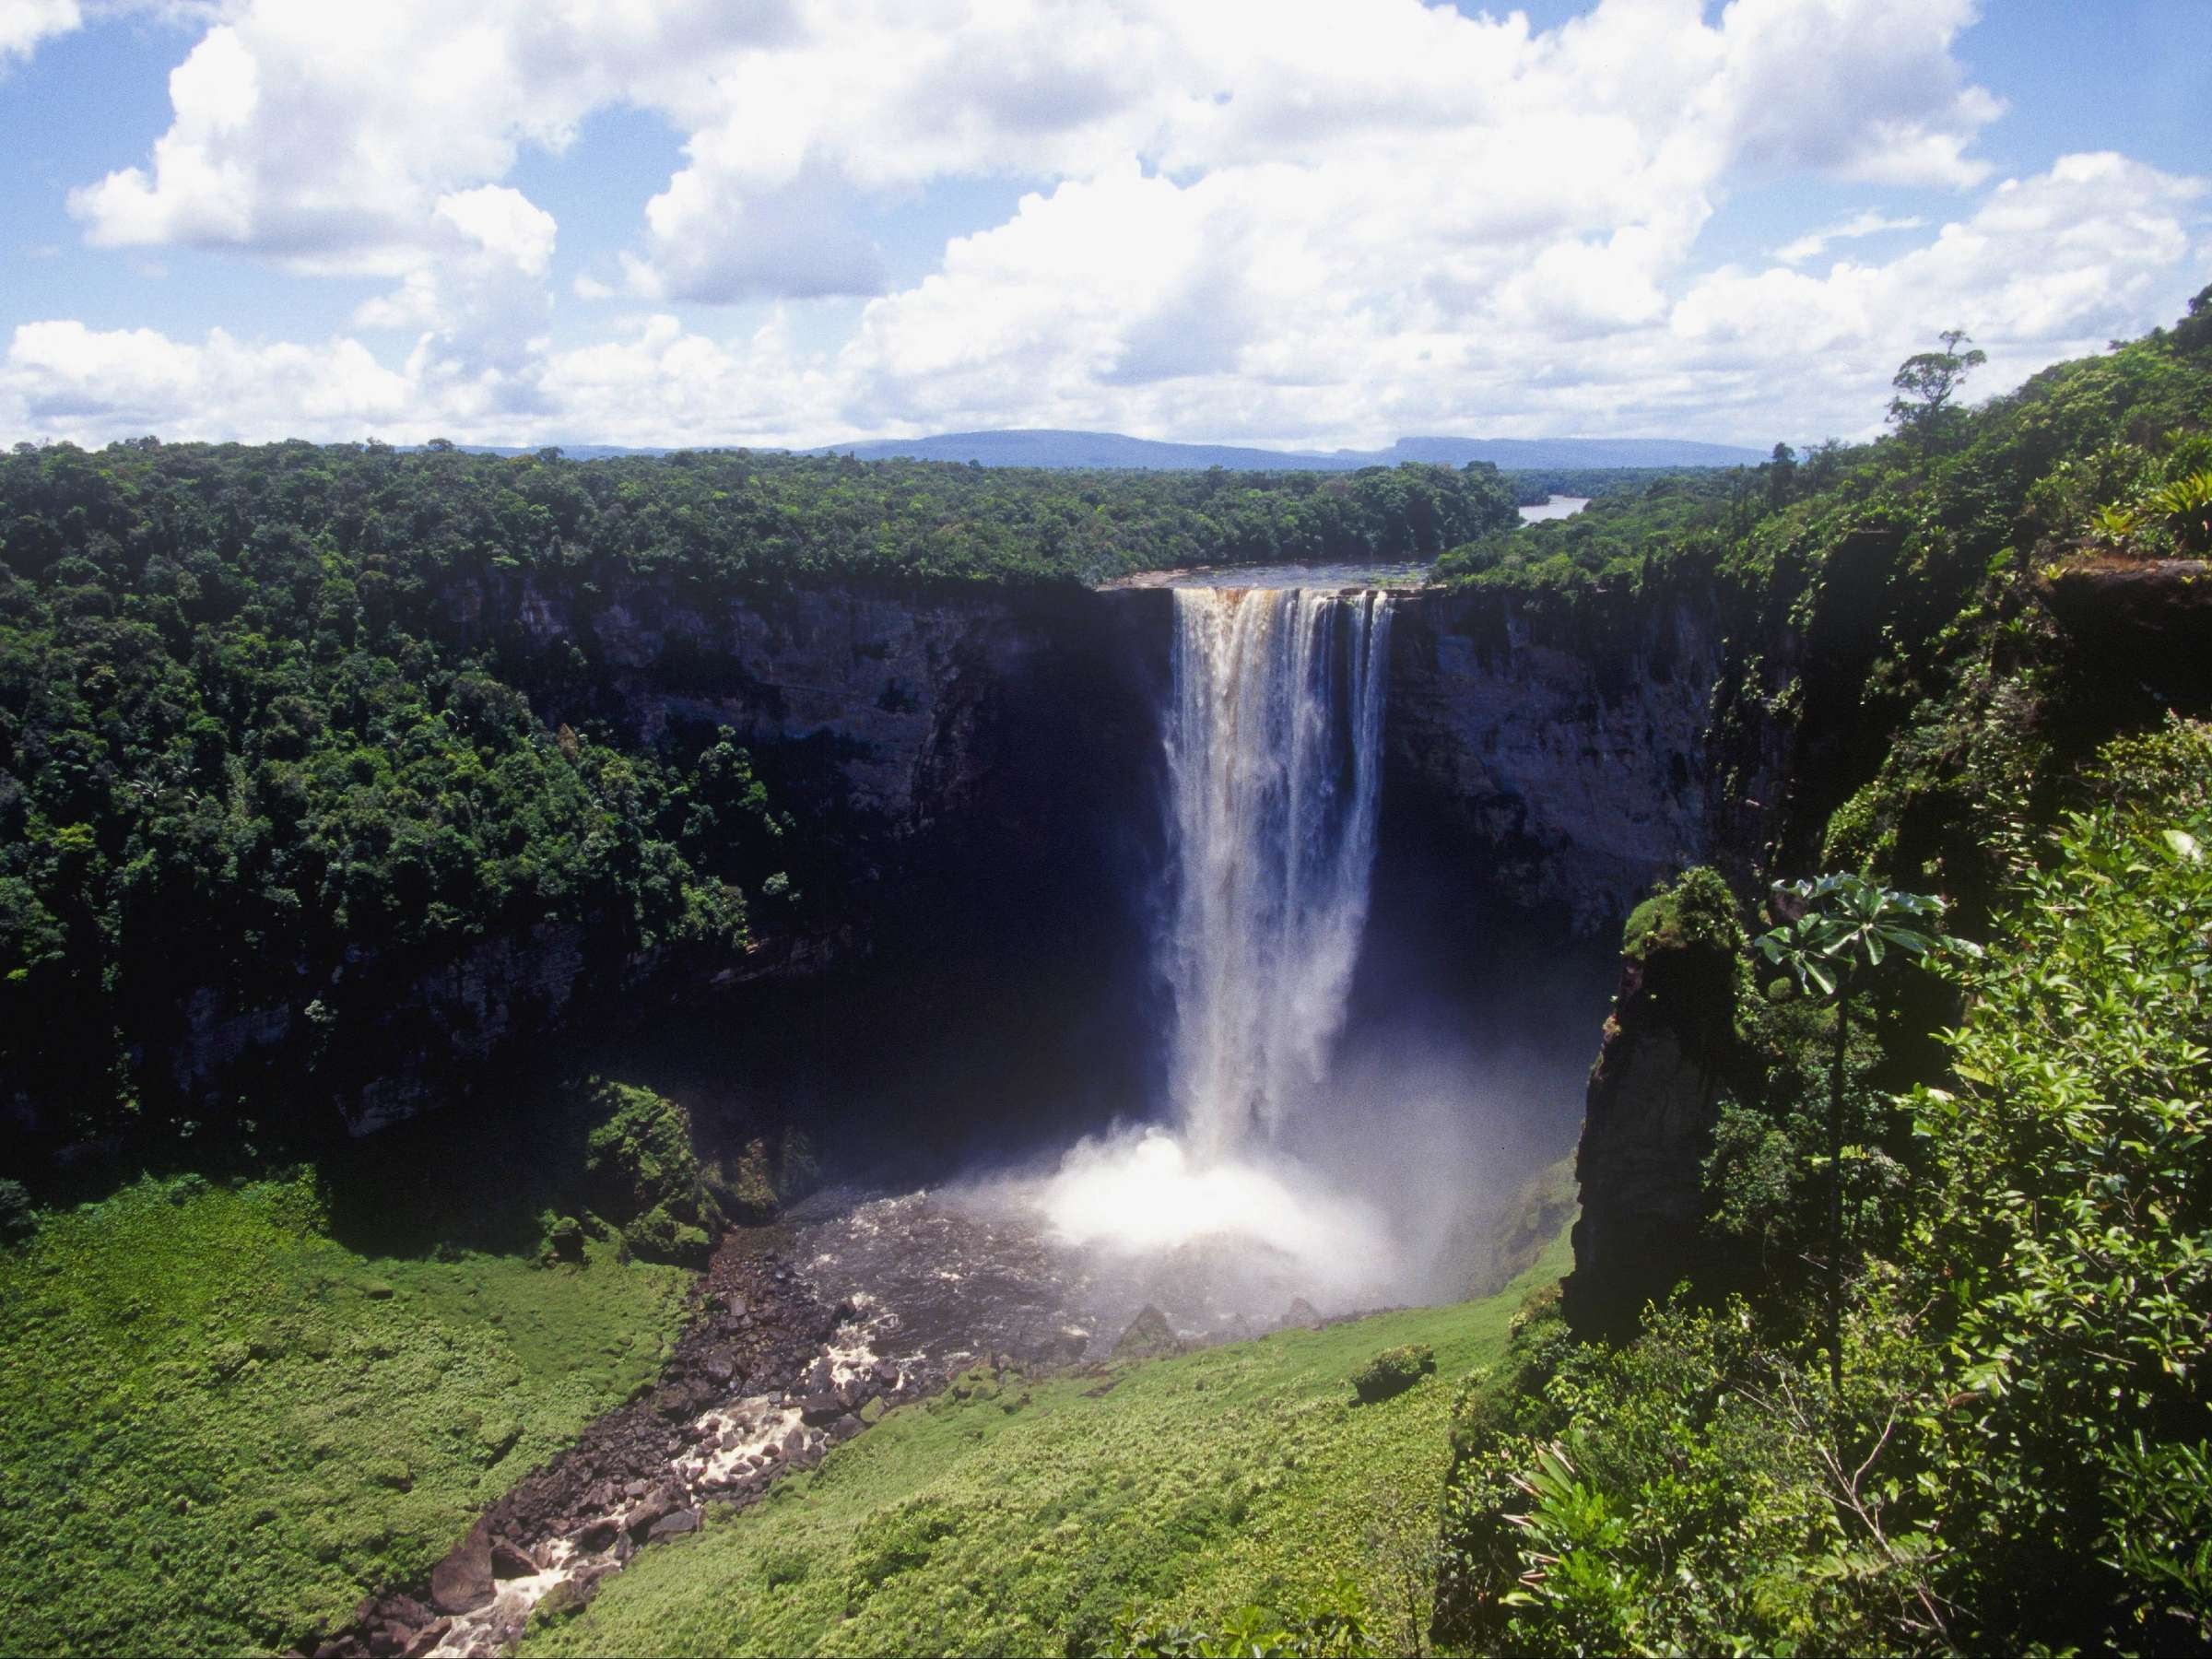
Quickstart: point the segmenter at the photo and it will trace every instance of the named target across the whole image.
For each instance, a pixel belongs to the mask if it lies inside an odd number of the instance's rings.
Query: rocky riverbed
[[[1032,1207],[1001,1197],[923,1192],[887,1196],[830,1192],[798,1207],[780,1225],[729,1233],[692,1290],[689,1316],[665,1369],[649,1391],[588,1426],[577,1441],[493,1503],[421,1583],[363,1603],[350,1626],[312,1646],[313,1659],[458,1659],[510,1650],[535,1611],[579,1611],[641,1548],[698,1530],[708,1504],[750,1505],[789,1471],[809,1467],[899,1403],[935,1392],[956,1374],[982,1367],[998,1375],[1065,1368],[1118,1354],[1156,1353],[1255,1334],[1253,1322],[1226,1309],[1219,1269],[1204,1250],[1180,1252],[1135,1274],[1060,1243]],[[1282,1297],[1290,1312],[1265,1326],[1317,1322],[1312,1306]]]

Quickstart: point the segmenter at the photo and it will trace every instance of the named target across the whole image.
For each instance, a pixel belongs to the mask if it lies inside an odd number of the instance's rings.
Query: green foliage
[[[709,1253],[712,1234],[718,1234],[729,1220],[722,1201],[728,1189],[718,1170],[701,1160],[695,1149],[690,1117],[680,1105],[639,1086],[595,1080],[584,1087],[589,1129],[583,1159],[584,1191],[594,1210],[618,1228],[632,1252],[648,1259],[702,1265]]]
[[[1381,1352],[1354,1372],[1351,1379],[1357,1399],[1365,1404],[1395,1396],[1437,1370],[1433,1349],[1425,1345],[1405,1345]]]
[[[1303,1611],[1286,1616],[1263,1606],[1241,1608],[1215,1630],[1187,1623],[1156,1625],[1127,1619],[1118,1626],[1111,1651],[1118,1659],[1354,1659],[1385,1651],[1373,1644],[1359,1614],[1342,1611]]]
[[[1768,962],[1785,968],[1806,994],[1832,997],[1862,971],[1880,967],[1891,948],[1920,958],[1935,947],[1936,936],[1912,924],[1938,920],[1947,907],[1940,898],[1889,889],[1853,873],[1841,872],[1776,887],[1799,914],[1760,935],[1755,943]]]
[[[1663,951],[1719,951],[1733,959],[1740,952],[1744,936],[1735,899],[1724,877],[1708,866],[1697,866],[1686,871],[1635,907],[1624,925],[1622,947],[1626,956],[1641,960]]]
[[[17,1181],[0,1179],[0,1242],[10,1241],[30,1230],[36,1218],[26,1189]]]
[[[1025,1381],[1030,1405],[1014,1413],[982,1390],[896,1409],[769,1502],[714,1524],[686,1548],[644,1552],[577,1618],[525,1640],[524,1653],[1113,1653],[1141,1643],[1236,1641],[1350,1641],[1355,1620],[1371,1647],[1410,1653],[1429,1615],[1428,1581],[1446,1450],[1446,1391],[1420,1386],[1372,1406],[1352,1407],[1344,1379],[1380,1347],[1425,1344],[1454,1375],[1501,1351],[1510,1316],[1535,1283],[1555,1281],[1567,1262],[1564,1236],[1508,1295],[1456,1307],[1414,1310],[1120,1367],[1111,1372]]]
[[[1947,1359],[1968,1396],[1947,1419],[1948,1530],[1984,1544],[1964,1560],[1958,1592],[1993,1634],[2051,1618],[2053,1638],[2137,1643],[2212,1638],[2199,1526],[2212,1337],[2212,972],[2203,934],[2212,909],[2212,810],[2206,803],[2206,732],[2179,725],[2160,737],[2119,747],[2105,776],[2119,798],[2067,818],[2048,865],[2023,871],[2018,904],[1984,960],[1958,970],[1973,1001],[1965,1025],[1950,1038],[1957,1088],[1918,1088],[1911,1102],[1933,1145],[1936,1194],[1915,1233],[1912,1263],[1949,1319]],[[2054,1579],[2076,1586],[2070,1606],[2050,1605]]]
[[[1728,537],[1747,527],[1770,493],[1755,484],[1756,476],[1740,468],[1660,476],[1632,493],[1602,495],[1571,518],[1500,525],[1449,549],[1437,563],[1438,577],[1517,594],[1538,606],[1559,606],[1585,603],[1603,588],[1638,588],[1677,567],[1719,558]]]
[[[98,1203],[50,1214],[21,1249],[0,1258],[0,1478],[9,1496],[0,1528],[0,1613],[12,1649],[45,1653],[276,1652],[343,1623],[363,1594],[426,1572],[484,1505],[652,1375],[678,1316],[685,1276],[666,1268],[618,1265],[604,1246],[581,1268],[543,1269],[524,1260],[457,1252],[450,1261],[369,1259],[332,1241],[312,1175],[229,1188],[194,1179],[136,1183]]]
[[[1910,357],[1897,371],[1891,384],[1900,394],[1888,405],[1888,418],[1905,434],[1917,438],[1924,449],[1933,449],[1951,410],[1951,401],[1971,372],[1987,362],[1987,353],[1978,348],[1959,350],[1969,339],[1963,330],[1952,329],[1941,334],[1942,350]]]
[[[2178,722],[2156,735],[2114,743],[2089,779],[2097,799],[2015,869],[2014,897],[1988,949],[1931,958],[1968,995],[1965,1023],[1947,1036],[1952,1078],[1902,1097],[1912,1130],[1884,1186],[1861,1176],[1851,1237],[1865,1259],[1838,1311],[1841,1366],[1828,1370],[1786,1276],[1746,1275],[1743,1300],[1654,1310],[1629,1347],[1578,1346],[1541,1304],[1520,1321],[1505,1364],[1474,1377],[1458,1398],[1438,1622],[1445,1641],[1505,1652],[2174,1651],[2212,1640],[2212,1549],[2206,1546],[2212,1347],[2212,1049],[2206,922],[2212,909],[2212,729]],[[1724,1107],[1710,1172],[1714,1227],[1788,1251],[1813,1236],[1803,1155],[1816,1133],[1802,1109],[1779,1118],[1740,1100]],[[1763,1013],[1749,1033],[1805,1074],[1818,1071],[1826,1010],[1803,999]],[[1850,1134],[1871,1135],[1893,1110],[1864,1079],[1879,1054],[1868,1040],[1852,1062]],[[1857,950],[1882,912],[1853,907]]]
[[[1942,1645],[1942,1606],[1928,1585],[1935,1546],[1898,1471],[1904,1460],[1899,1418],[1928,1406],[1927,1377],[1893,1362],[1916,1352],[1897,1324],[1867,1319],[1857,1328],[1852,1393],[1839,1400],[1790,1354],[1762,1337],[1746,1308],[1656,1310],[1630,1347],[1576,1347],[1540,1326],[1515,1343],[1524,1357],[1512,1382],[1511,1407],[1463,1414],[1461,1453],[1447,1497],[1447,1580],[1439,1606],[1439,1638],[1479,1650],[1534,1653],[1882,1652]]]
[[[331,1103],[388,1062],[380,1025],[401,984],[454,968],[471,948],[551,924],[580,943],[587,968],[613,977],[671,948],[732,949],[746,940],[748,900],[791,907],[808,861],[729,735],[680,724],[643,745],[605,721],[620,704],[594,622],[643,590],[707,610],[740,596],[766,606],[804,582],[1071,583],[1148,567],[1257,559],[1418,558],[1512,519],[1512,494],[1493,469],[1378,468],[1349,475],[1069,474],[724,453],[595,462],[290,443],[260,447],[129,444],[90,453],[64,443],[0,456],[0,1021],[10,1079],[41,1109],[55,1141],[136,1130],[250,1167],[279,1133],[325,1134]],[[258,1033],[231,1088],[286,1103],[290,1122],[207,1100],[174,1063],[211,1019],[235,1016]],[[573,624],[549,642],[515,619],[550,613]]]
[[[2183,552],[2195,556],[2212,552],[2212,469],[2184,475],[2149,493],[2144,500],[2143,510],[2158,516]]]

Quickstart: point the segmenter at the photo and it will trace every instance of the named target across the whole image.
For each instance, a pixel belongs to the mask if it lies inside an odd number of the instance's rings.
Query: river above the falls
[[[1520,506],[1517,511],[1522,523],[1536,523],[1562,519],[1575,515],[1589,505],[1590,498],[1551,495],[1544,502]]]
[[[1208,567],[1139,572],[1101,584],[1106,589],[1305,589],[1320,591],[1417,588],[1433,579],[1434,561],[1287,563]]]

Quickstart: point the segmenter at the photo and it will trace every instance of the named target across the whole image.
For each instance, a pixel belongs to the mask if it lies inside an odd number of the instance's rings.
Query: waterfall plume
[[[1300,1161],[1287,1130],[1327,1122],[1324,1092],[1366,924],[1375,841],[1391,610],[1382,592],[1312,588],[1190,586],[1173,590],[1172,690],[1163,713],[1169,842],[1156,963],[1172,1002],[1167,1056],[1171,1124],[1124,1130],[1078,1143],[1033,1191],[1056,1236],[1095,1262],[1100,1281],[1141,1287],[1148,1300],[1274,1318],[1297,1295],[1331,1309],[1371,1305],[1403,1279],[1401,1254],[1382,1211],[1347,1193],[1334,1175]]]
[[[1203,1160],[1230,1154],[1274,1131],[1323,1078],[1364,929],[1373,854],[1390,618],[1387,595],[1300,589],[1176,589],[1172,701],[1166,717],[1174,898],[1160,952],[1175,1010],[1169,1069],[1173,1107],[1193,1151]]]

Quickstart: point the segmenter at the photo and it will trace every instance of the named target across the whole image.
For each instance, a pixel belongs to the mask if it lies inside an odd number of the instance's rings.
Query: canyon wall
[[[368,1133],[479,1084],[494,1058],[594,1006],[671,989],[804,974],[865,957],[894,940],[924,950],[964,930],[1011,929],[1031,916],[1065,949],[1099,948],[1106,888],[1147,857],[1145,807],[1156,794],[1157,710],[1166,666],[1166,612],[1102,594],[985,588],[831,585],[714,596],[677,582],[634,582],[613,593],[547,592],[521,580],[457,583],[441,597],[462,641],[493,658],[548,726],[595,722],[629,744],[699,739],[726,726],[749,748],[775,807],[794,817],[794,876],[816,901],[794,912],[756,904],[754,948],[735,960],[610,960],[580,928],[547,926],[477,943],[433,969],[397,975],[367,952],[347,960],[337,982],[270,1006],[239,1006],[207,985],[181,1008],[170,1069],[187,1096],[248,1088],[298,1093],[310,1057],[322,1077],[350,1077],[335,1104],[352,1133]],[[318,994],[374,1014],[329,1027]]]
[[[1399,600],[1387,729],[1391,782],[1399,810],[1437,814],[1500,891],[1525,909],[1563,908],[1579,932],[1607,932],[1654,882],[1710,855],[1715,804],[1705,736],[1724,650],[1712,604],[1675,594],[1647,606],[1591,606],[1563,620],[1517,596],[1437,591]]]
[[[732,595],[643,579],[610,592],[544,591],[523,575],[457,585],[441,596],[456,630],[521,688],[547,724],[596,723],[628,743],[689,740],[725,726],[751,749],[775,805],[796,817],[818,901],[796,920],[757,906],[759,943],[746,958],[712,963],[604,960],[577,929],[547,929],[480,943],[432,971],[382,984],[375,960],[348,963],[347,1003],[378,1013],[341,1037],[355,1063],[330,1069],[367,1077],[339,1104],[358,1134],[466,1088],[518,1040],[670,980],[778,980],[901,948],[925,968],[945,935],[966,929],[974,954],[1015,937],[1028,949],[1098,957],[1140,977],[1146,891],[1158,873],[1159,736],[1173,600],[1165,590],[1068,591],[828,585]],[[1387,719],[1386,813],[1416,819],[1502,904],[1602,936],[1653,882],[1712,853],[1717,806],[1705,735],[1723,649],[1712,606],[1693,595],[1580,606],[1567,620],[1496,595],[1421,592],[1396,599]],[[185,1009],[174,1071],[187,1091],[229,1088],[317,1039],[305,987],[299,1006],[227,1007],[212,987]]]

